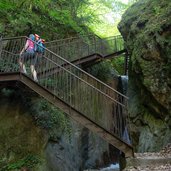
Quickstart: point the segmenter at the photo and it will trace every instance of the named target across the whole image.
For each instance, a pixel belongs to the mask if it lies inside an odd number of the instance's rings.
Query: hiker
[[[44,54],[45,48],[44,50],[45,44],[44,46],[45,40],[43,39],[41,39],[39,35],[35,34],[35,43],[36,41],[34,49],[37,59],[37,64],[39,64],[39,66],[42,60],[42,58]]]
[[[36,43],[34,49],[34,50],[37,54],[39,57],[43,55],[45,50],[44,47],[46,46],[44,45],[45,41],[44,39],[41,39],[39,35],[35,34],[35,39]]]
[[[43,51],[42,53],[44,54],[45,48],[44,50],[45,46],[45,39],[42,39]]]
[[[29,35],[29,40],[28,38],[24,47],[20,53],[19,62],[20,67],[20,71],[26,74],[27,73],[26,68],[24,62],[28,61],[29,59],[31,63],[30,67],[31,71],[34,81],[38,82],[37,75],[37,73],[35,69],[35,66],[37,62],[37,55],[36,57],[34,49],[35,43],[32,41],[35,41],[35,36],[32,34]]]

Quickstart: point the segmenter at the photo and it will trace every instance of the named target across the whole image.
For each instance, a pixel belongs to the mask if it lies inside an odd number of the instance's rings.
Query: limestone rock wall
[[[24,101],[11,91],[7,91],[3,92],[1,90],[0,95],[0,170],[3,171],[14,170],[18,170],[22,167],[27,166],[40,170],[43,168],[39,165],[40,159],[44,159],[44,149],[48,141],[48,137],[45,130],[43,130],[36,126],[31,116],[25,108],[24,110]]]
[[[69,120],[69,129],[67,133],[61,125],[55,119],[59,117],[63,117],[65,116],[58,113],[51,114],[56,110],[52,110],[49,108],[54,108],[53,105],[48,104],[47,102],[36,95],[21,89],[4,89],[0,91],[0,156],[0,170],[3,171],[12,170],[19,171],[21,167],[27,167],[34,171],[77,171],[92,168],[102,167],[110,163],[114,163],[118,159],[114,157],[118,151],[96,135],[73,120]],[[66,121],[63,119],[58,119],[62,122]],[[54,129],[51,128],[55,125]],[[41,103],[42,99],[44,103]]]
[[[129,111],[132,125],[131,129],[133,137],[133,143],[136,147],[136,151],[140,152],[151,151],[159,151],[164,146],[171,141],[171,9],[171,0],[166,0],[162,1],[158,0],[140,0],[129,8],[122,17],[122,19],[118,27],[125,41],[126,47],[130,56],[129,75],[129,86],[128,90],[130,99],[129,104]]]

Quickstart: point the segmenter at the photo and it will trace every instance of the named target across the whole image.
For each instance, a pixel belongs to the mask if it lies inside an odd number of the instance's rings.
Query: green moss
[[[28,110],[30,111],[36,122],[36,125],[40,126],[41,128],[46,129],[49,133],[50,138],[55,140],[56,139],[57,139],[63,134],[67,136],[70,140],[71,131],[71,127],[69,119],[66,114],[61,111],[61,110],[57,108],[53,105],[46,101],[45,99],[41,98],[37,98],[32,101],[31,100],[32,108]]]
[[[155,118],[154,116],[147,112],[144,112],[143,115],[143,119],[144,123],[150,125],[150,127],[155,127],[157,129],[158,128],[162,129],[162,128],[165,124],[163,121],[163,120]]]
[[[106,83],[110,81],[109,80],[113,79],[112,78],[112,76],[115,72],[114,69],[112,67],[111,63],[108,61],[104,61],[92,66],[85,69],[86,71],[97,78]]]
[[[125,61],[125,56],[120,56],[117,58],[115,58],[111,60],[112,67],[115,69],[119,76],[120,75],[125,75],[124,67]]]
[[[167,137],[166,133],[170,132],[170,125],[167,118],[170,118],[170,104],[171,100],[170,95],[170,85],[171,64],[170,60],[171,48],[171,33],[170,29],[171,27],[170,12],[171,4],[170,0],[163,1],[155,0],[146,0],[142,1],[139,1],[126,11],[122,18],[122,20],[119,24],[119,28],[126,42],[126,46],[130,54],[129,87],[129,92],[131,86],[130,105],[129,105],[134,126],[137,127],[137,132],[134,130],[137,134],[137,137],[140,136],[139,142],[139,146],[140,151],[156,150],[162,147],[165,143],[170,141],[170,137],[171,136]]]
[[[42,164],[37,159],[44,160],[44,155],[43,151],[46,144],[48,140],[48,137],[45,131],[36,126],[33,119],[30,115],[28,108],[30,107],[29,95],[21,90],[18,91],[17,88],[15,90],[9,89],[3,89],[0,93],[1,99],[4,99],[0,103],[0,128],[1,126],[0,133],[0,170],[6,171],[10,170],[12,171],[16,171],[23,166],[26,166],[30,168],[38,168],[36,167]]]
[[[36,155],[30,154],[25,157],[21,159],[12,161],[8,163],[3,163],[3,161],[2,163],[3,159],[0,159],[0,171],[15,171],[13,170],[17,171],[23,167],[28,167],[26,168],[32,169],[36,167],[37,165],[41,163],[41,159]]]

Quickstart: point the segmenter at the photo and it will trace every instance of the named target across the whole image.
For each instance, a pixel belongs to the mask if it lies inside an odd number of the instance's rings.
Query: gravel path
[[[149,153],[151,152],[143,153],[135,153],[135,161],[143,162],[142,167],[140,162],[140,166],[129,166],[123,170],[126,171],[171,171],[171,144],[168,144],[167,146],[163,148],[160,152],[156,153]],[[157,161],[165,161],[168,163],[160,164],[156,162],[156,164],[150,164],[149,163],[151,163],[147,161],[153,161],[153,163],[154,163],[155,159]],[[145,165],[144,163],[146,162],[148,163],[145,167],[144,165]]]

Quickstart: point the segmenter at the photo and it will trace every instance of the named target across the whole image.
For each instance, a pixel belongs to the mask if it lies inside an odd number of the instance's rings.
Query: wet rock
[[[170,19],[171,15],[170,11],[171,5],[171,1],[169,0],[162,1],[158,0],[145,0],[143,1],[139,1],[130,7],[125,13],[122,18],[122,20],[119,24],[119,29],[125,41],[126,47],[130,56],[129,73],[129,77],[128,96],[130,97],[129,104],[129,111],[131,119],[131,123],[133,142],[136,151],[141,152],[151,152],[158,151],[168,143],[171,141],[171,124],[170,120],[171,116],[171,45],[171,21]]]

